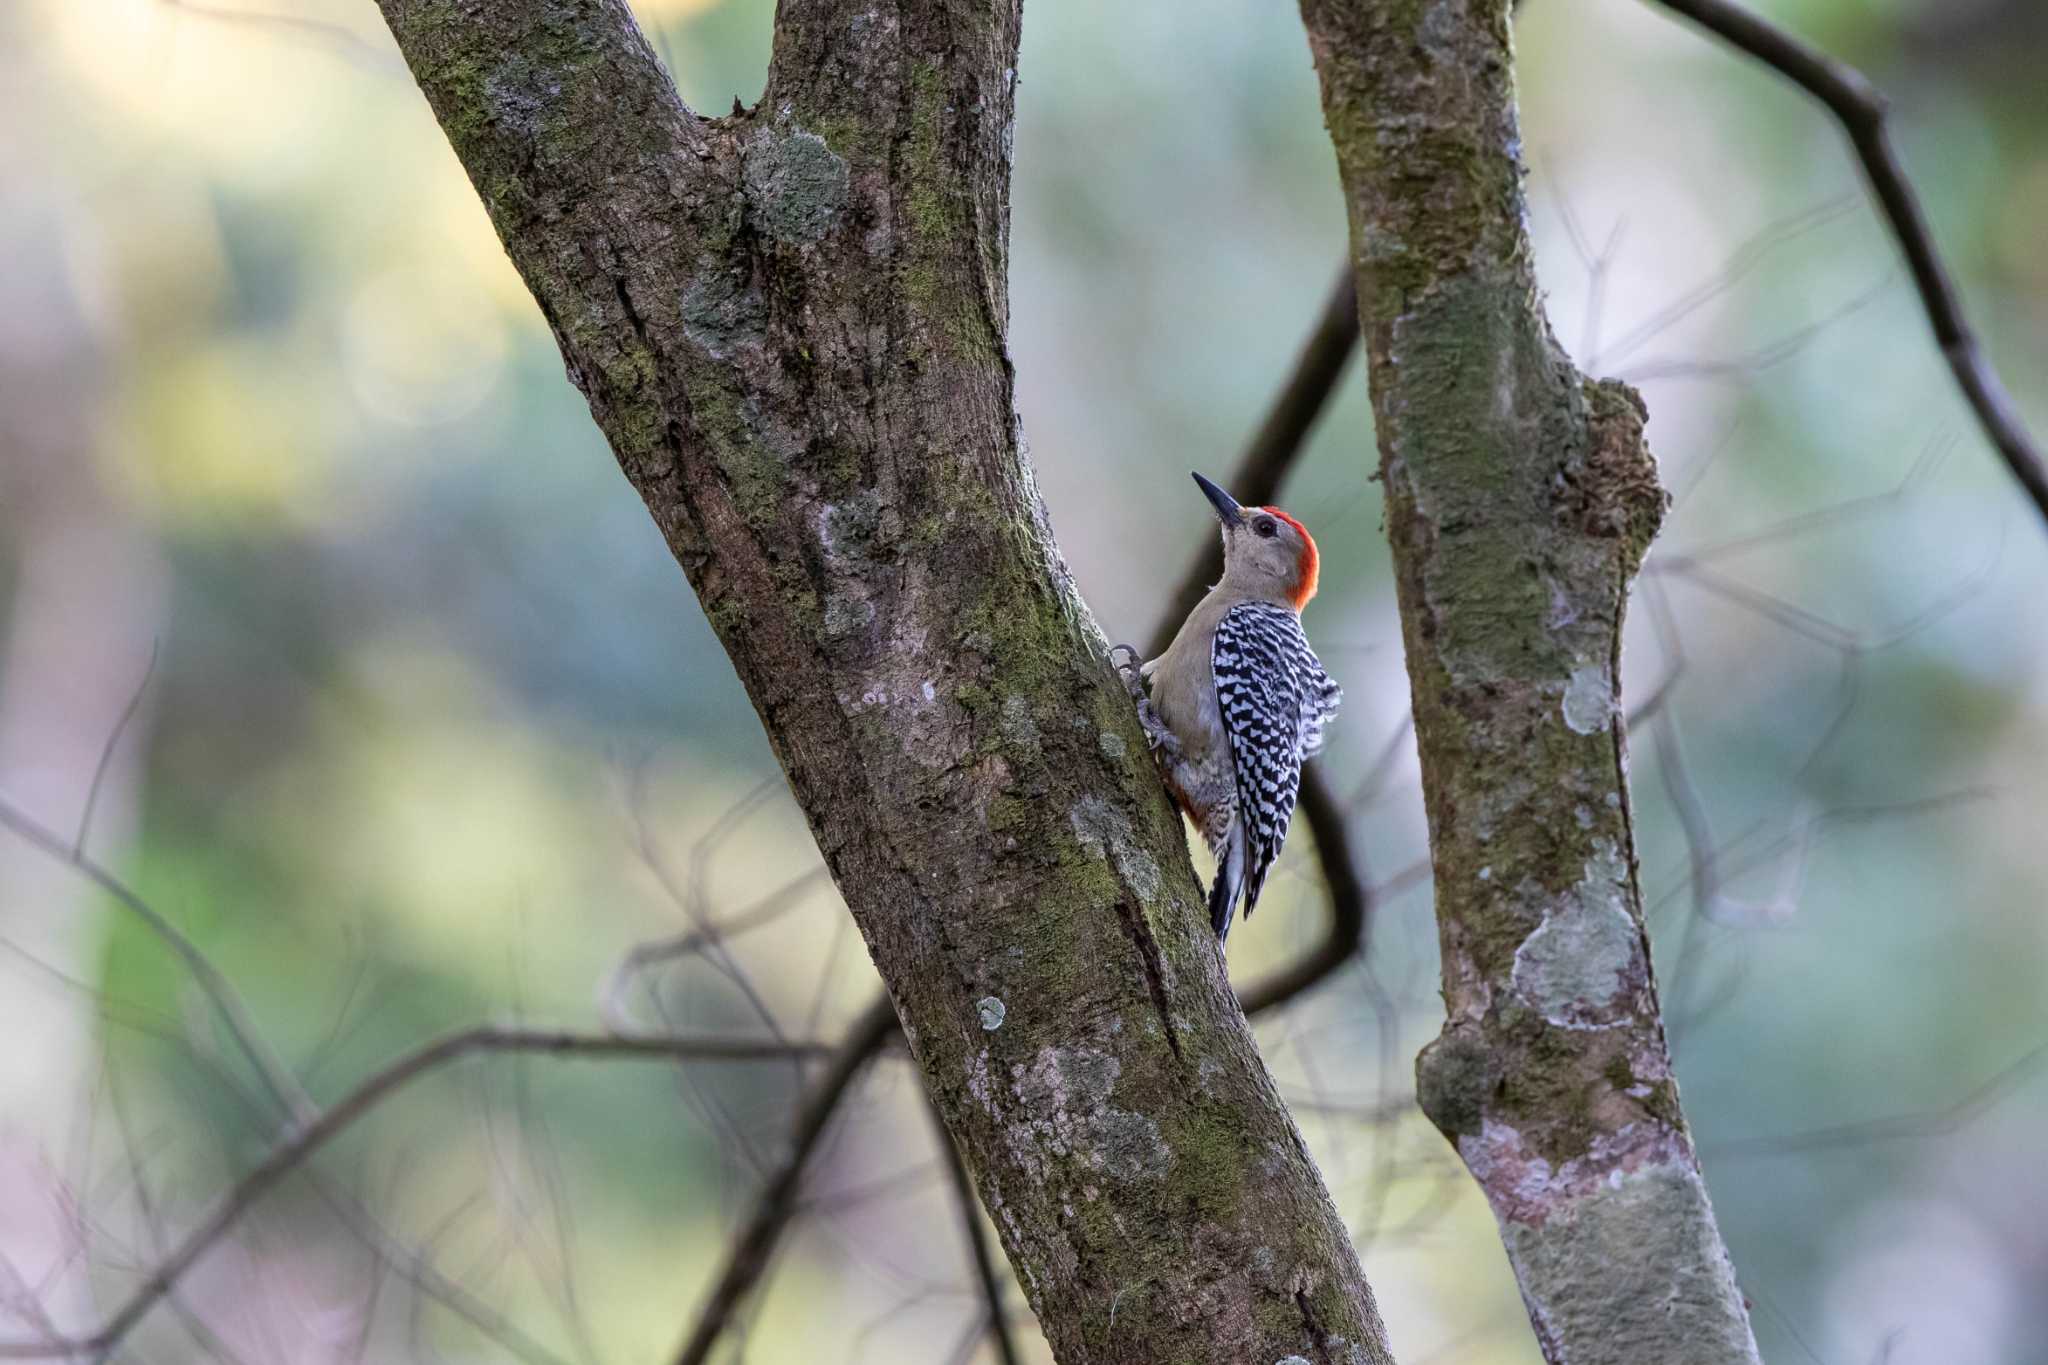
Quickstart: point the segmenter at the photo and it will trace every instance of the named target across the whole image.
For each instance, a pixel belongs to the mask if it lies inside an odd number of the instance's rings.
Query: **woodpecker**
[[[1324,729],[1342,702],[1341,688],[1327,675],[1300,627],[1299,612],[1317,591],[1318,551],[1303,525],[1276,507],[1243,508],[1226,492],[1197,472],[1194,477],[1221,522],[1225,564],[1224,576],[1195,607],[1162,656],[1140,665],[1131,646],[1119,646],[1112,656],[1133,697],[1166,786],[1217,857],[1218,870],[1208,898],[1212,924],[1220,942],[1227,938],[1239,900],[1248,919],[1288,832],[1303,762],[1321,750]]]

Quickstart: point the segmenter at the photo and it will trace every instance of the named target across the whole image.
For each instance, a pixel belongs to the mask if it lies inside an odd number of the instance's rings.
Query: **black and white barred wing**
[[[1220,712],[1231,747],[1244,846],[1243,889],[1245,913],[1248,918],[1285,840],[1297,798],[1302,760],[1321,747],[1323,728],[1335,712],[1342,693],[1322,669],[1291,610],[1266,603],[1241,603],[1225,614],[1215,632],[1211,658]]]
[[[1297,684],[1302,716],[1301,751],[1303,759],[1314,757],[1323,749],[1325,728],[1335,717],[1343,699],[1342,689],[1327,673],[1303,636],[1301,640]],[[1297,621],[1294,625],[1296,637],[1302,636]]]

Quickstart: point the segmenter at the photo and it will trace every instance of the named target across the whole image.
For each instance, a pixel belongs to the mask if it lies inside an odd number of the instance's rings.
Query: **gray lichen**
[[[1164,1176],[1171,1164],[1171,1154],[1156,1123],[1144,1114],[1114,1108],[1106,1109],[1094,1120],[1092,1136],[1103,1167],[1107,1174],[1122,1180],[1155,1179]]]
[[[1705,1187],[1697,1172],[1682,1164],[1654,1164],[1624,1173],[1579,1198],[1560,1202],[1539,1222],[1503,1221],[1502,1232],[1535,1321],[1552,1342],[1570,1342],[1573,1365],[1620,1365],[1655,1359],[1665,1365],[1718,1365],[1755,1358],[1732,1269],[1717,1234]]]
[[[1110,1104],[1121,1069],[1114,1056],[1088,1047],[1042,1048],[1030,1065],[1013,1066],[1013,1088],[1025,1116],[1011,1131],[1012,1146],[1027,1164],[1043,1167],[1053,1159],[1070,1158],[1119,1181],[1150,1180],[1164,1176],[1172,1164],[1172,1153],[1155,1121],[1145,1115]]]
[[[762,129],[745,145],[743,179],[749,203],[772,236],[794,244],[814,242],[826,235],[841,217],[848,198],[849,169],[846,161],[833,151],[822,136],[800,129]]]
[[[759,295],[724,269],[706,269],[692,278],[680,300],[684,335],[714,358],[725,359],[744,344],[758,339],[765,324],[765,307]]]
[[[1616,712],[1616,703],[1607,668],[1600,664],[1588,664],[1573,671],[1563,697],[1563,714],[1566,724],[1576,733],[1587,735],[1598,733],[1608,728]]]
[[[1007,743],[1021,755],[1034,756],[1040,751],[1041,735],[1034,719],[1028,699],[1021,694],[1012,694],[1004,700],[1000,715],[1001,730]]]
[[[856,595],[836,592],[827,595],[824,606],[824,628],[828,638],[840,638],[860,630],[872,622],[876,609],[870,600]]]
[[[1070,821],[1076,837],[1090,856],[1111,862],[1124,882],[1148,902],[1158,895],[1163,881],[1159,864],[1136,840],[1128,817],[1119,809],[1097,797],[1085,797],[1070,809]]]
[[[1515,954],[1512,981],[1516,993],[1554,1025],[1573,1028],[1596,1027],[1611,1020],[1640,967],[1639,935],[1628,909],[1628,870],[1614,844],[1600,840],[1579,883],[1555,905]]]

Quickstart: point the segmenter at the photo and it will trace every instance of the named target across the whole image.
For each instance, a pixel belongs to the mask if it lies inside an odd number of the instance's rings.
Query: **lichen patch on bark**
[[[1718,1365],[1755,1356],[1734,1274],[1717,1233],[1703,1180],[1690,1160],[1673,1160],[1622,1172],[1585,1197],[1560,1206],[1542,1223],[1503,1222],[1503,1235],[1539,1332],[1554,1359],[1568,1359],[1572,1365]]]
[[[1638,925],[1629,912],[1629,870],[1610,841],[1598,841],[1582,880],[1548,910],[1541,923],[1515,953],[1511,981],[1516,992],[1552,1025],[1573,1029],[1602,1027],[1629,1017],[1643,976]]]
[[[1089,856],[1112,864],[1120,877],[1143,900],[1149,902],[1158,896],[1163,881],[1158,861],[1135,840],[1130,820],[1119,810],[1096,798],[1082,798],[1070,810],[1070,823],[1075,836]]]
[[[1573,671],[1565,689],[1562,704],[1562,714],[1568,727],[1578,734],[1587,735],[1599,733],[1612,723],[1617,707],[1609,672],[1611,665],[1604,661],[1582,665]]]
[[[1161,1178],[1174,1160],[1156,1122],[1142,1114],[1110,1104],[1120,1071],[1116,1057],[1090,1048],[1043,1047],[1031,1063],[1012,1066],[1012,1087],[1019,1104],[1018,1115],[1010,1124],[1012,1147],[1024,1164],[1042,1167],[1052,1159],[1074,1157],[1089,1169],[1121,1181]]]
[[[760,127],[742,145],[743,178],[750,206],[770,235],[793,245],[814,242],[831,230],[843,216],[849,193],[849,165],[817,134],[788,124],[786,117],[775,127]]]

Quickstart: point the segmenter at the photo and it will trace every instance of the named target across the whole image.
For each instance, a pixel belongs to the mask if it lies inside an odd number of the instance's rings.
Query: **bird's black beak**
[[[1219,520],[1227,527],[1239,526],[1244,518],[1244,511],[1231,495],[1199,473],[1194,473],[1192,477],[1215,508]]]

